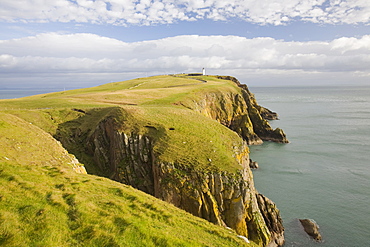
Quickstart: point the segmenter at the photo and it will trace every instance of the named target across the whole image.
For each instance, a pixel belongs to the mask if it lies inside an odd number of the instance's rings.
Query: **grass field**
[[[210,76],[199,76],[194,79],[190,77],[160,76],[153,76],[155,77],[141,78],[128,81],[110,83],[95,87],[90,88],[73,90],[32,96],[19,99],[4,100],[0,100],[0,110],[11,109],[38,109],[83,107],[105,107],[109,105],[121,106],[130,105],[158,105],[169,104],[181,101],[185,98],[189,99],[198,97],[200,92],[216,90],[228,90],[239,91],[238,87],[230,81],[218,79]]]

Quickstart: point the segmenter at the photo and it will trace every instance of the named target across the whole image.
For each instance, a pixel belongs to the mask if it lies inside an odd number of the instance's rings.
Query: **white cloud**
[[[370,1],[366,0],[245,0],[154,0],[79,0],[75,1],[67,0],[56,0],[52,1],[46,0],[1,0],[0,5],[0,20],[12,22],[22,21],[29,22],[60,22],[105,23],[119,25],[150,25],[158,23],[172,23],[178,21],[200,19],[225,20],[236,17],[254,23],[263,24],[281,25],[294,19],[320,23],[328,23],[332,24],[345,23],[350,24],[361,23],[370,24]]]
[[[112,75],[123,73],[132,73],[149,75],[158,74],[190,72],[198,71],[204,66],[212,74],[231,74],[243,78],[254,75],[260,75],[260,80],[265,80],[267,75],[285,75],[289,74],[298,78],[302,75],[311,75],[319,73],[323,75],[334,75],[344,73],[355,75],[360,75],[368,80],[370,76],[370,35],[359,38],[341,38],[328,42],[287,42],[270,38],[257,38],[251,39],[235,36],[208,36],[186,35],[167,38],[156,40],[128,43],[113,39],[85,33],[73,34],[43,33],[38,35],[17,39],[0,41],[0,75],[5,76],[23,77],[29,79],[35,77],[41,77],[45,74],[59,78],[67,76],[72,73],[76,75],[90,74],[85,78],[86,82],[97,77],[106,76],[105,82],[112,80]],[[113,76],[115,80],[126,79]]]

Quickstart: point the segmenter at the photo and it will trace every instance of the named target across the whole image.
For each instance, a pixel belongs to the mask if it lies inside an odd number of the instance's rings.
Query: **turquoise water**
[[[265,143],[260,146],[251,146],[251,158],[259,163],[260,168],[254,172],[255,184],[258,191],[264,194],[275,202],[280,210],[285,226],[286,246],[346,246],[370,246],[370,87],[324,87],[308,88],[251,88],[257,99],[258,103],[278,113],[281,120],[271,122],[272,126],[284,129],[291,143],[287,144]],[[324,242],[316,243],[301,231],[297,218],[308,218],[313,219],[318,223]]]

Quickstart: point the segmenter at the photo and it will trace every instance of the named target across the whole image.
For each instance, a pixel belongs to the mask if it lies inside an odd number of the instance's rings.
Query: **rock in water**
[[[259,167],[258,163],[257,162],[250,159],[249,161],[249,165],[251,169],[258,169]]]
[[[316,222],[310,219],[299,219],[299,220],[304,228],[305,232],[309,235],[314,239],[317,241],[321,241],[322,239],[322,237],[318,229],[319,229],[319,227]]]

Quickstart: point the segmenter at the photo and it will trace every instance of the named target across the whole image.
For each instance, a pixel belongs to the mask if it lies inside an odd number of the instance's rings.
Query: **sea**
[[[250,87],[256,98],[258,103],[278,113],[280,120],[269,121],[273,128],[279,127],[284,130],[290,142],[289,144],[282,144],[266,142],[260,146],[250,146],[251,158],[259,163],[259,169],[253,171],[255,184],[257,190],[275,202],[283,219],[285,230],[286,246],[321,247],[361,247],[370,246],[370,87],[335,87]],[[311,239],[303,230],[298,220],[304,218],[313,219],[318,225],[323,238],[322,242],[318,243]],[[0,90],[0,98],[14,98],[49,92],[50,90]]]
[[[63,91],[60,88],[56,89],[50,88],[46,88],[44,89],[0,89],[0,99],[11,99],[25,97],[39,94],[43,94],[53,92]]]
[[[255,184],[257,190],[275,202],[281,214],[285,228],[286,246],[342,247],[361,247],[370,246],[370,86],[352,87],[250,87],[260,105],[278,113],[280,120],[269,121],[273,128],[279,127],[284,130],[290,142],[289,144],[282,144],[266,142],[260,146],[250,146],[251,158],[259,163],[259,169],[253,171]],[[318,225],[323,239],[322,243],[317,243],[305,234],[298,220],[303,218],[313,219]]]

